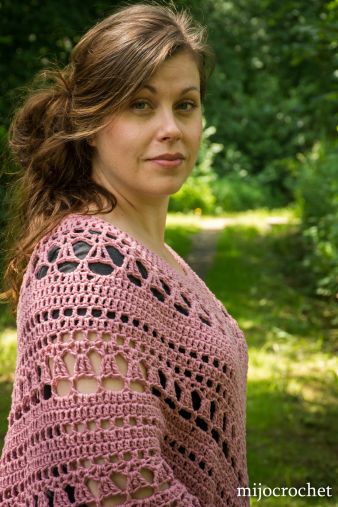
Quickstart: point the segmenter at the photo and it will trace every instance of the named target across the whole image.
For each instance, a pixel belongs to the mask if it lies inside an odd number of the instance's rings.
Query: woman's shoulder
[[[165,315],[170,321],[174,318],[182,320],[182,326],[187,323],[186,318],[198,318],[197,323],[201,322],[210,327],[212,313],[215,306],[214,297],[203,288],[202,282],[197,285],[195,276],[179,275],[157,256],[125,232],[95,215],[78,215],[72,214],[67,216],[47,235],[41,240],[34,253],[21,290],[22,307],[41,305],[46,306],[47,301],[63,299],[73,301],[76,294],[78,299],[82,297],[89,303],[97,306],[99,300],[111,301],[132,311],[141,309],[150,313],[153,319],[160,319]],[[205,310],[210,306],[210,311]]]
[[[86,267],[92,274],[105,275],[111,274],[117,268],[125,267],[129,258],[132,254],[134,249],[132,243],[118,230],[109,230],[102,220],[96,220],[91,216],[69,214],[60,221],[51,232],[43,236],[33,251],[30,261],[36,279],[41,280],[52,270],[56,273],[67,274]]]
[[[124,236],[122,231],[102,220],[93,215],[88,215],[71,213],[62,218],[50,232],[41,238],[36,250],[42,255],[48,252],[50,258],[54,259],[56,254],[54,250],[60,251],[65,247],[75,247],[73,252],[76,257],[80,258],[86,254],[92,247],[108,244],[114,244],[119,245],[121,249],[127,253],[132,246],[131,242]],[[81,242],[82,248],[79,248],[78,242]],[[55,249],[51,250],[52,245],[55,245]]]
[[[97,275],[109,275],[113,273],[128,270],[133,273],[132,280],[135,284],[140,284],[139,277],[149,284],[155,278],[160,278],[164,283],[182,287],[196,283],[196,277],[186,263],[180,258],[180,265],[184,265],[189,276],[181,275],[161,257],[151,250],[130,234],[104,219],[94,214],[78,214],[72,213],[63,218],[54,229],[41,239],[31,256],[30,265],[37,279],[44,278],[53,266],[53,272],[59,272],[65,274],[80,270]],[[175,258],[180,257],[176,253]]]
[[[50,292],[61,286],[76,282],[87,282],[88,290],[90,289],[89,285],[98,287],[104,285],[108,287],[113,285],[113,281],[126,279],[141,287],[143,280],[147,278],[151,270],[146,259],[136,255],[134,246],[130,240],[120,231],[106,225],[103,220],[97,220],[92,216],[70,214],[65,217],[47,234],[40,239],[31,256],[24,277],[20,293],[21,299],[23,292],[31,298],[42,292]]]

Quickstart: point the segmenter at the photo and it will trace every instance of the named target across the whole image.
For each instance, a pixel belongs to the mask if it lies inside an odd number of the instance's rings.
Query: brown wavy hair
[[[54,66],[40,72],[31,83],[26,97],[14,116],[9,129],[8,143],[12,161],[18,169],[16,178],[10,190],[10,212],[5,234],[5,249],[4,290],[0,295],[0,302],[12,302],[12,312],[16,314],[22,280],[30,257],[35,246],[43,236],[49,232],[69,213],[89,212],[88,205],[94,203],[96,212],[109,213],[117,205],[116,196],[91,179],[92,148],[87,141],[111,120],[111,115],[124,107],[135,93],[152,75],[165,60],[179,51],[188,50],[196,60],[199,69],[202,101],[205,95],[206,83],[214,68],[214,53],[206,41],[206,28],[195,21],[187,10],[178,11],[174,6],[165,6],[155,3],[125,5],[91,28],[80,40],[72,50],[69,64],[62,68]]]

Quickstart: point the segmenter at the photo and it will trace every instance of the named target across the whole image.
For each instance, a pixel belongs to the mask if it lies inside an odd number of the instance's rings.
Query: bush
[[[243,177],[236,174],[230,174],[219,179],[214,186],[214,191],[217,201],[217,205],[221,207],[223,211],[241,211],[258,208],[266,205],[266,197],[264,189],[253,177],[249,176]]]
[[[190,177],[180,190],[171,197],[169,211],[189,212],[199,207],[203,213],[218,214],[228,211],[242,211],[264,207],[271,208],[282,207],[288,204],[285,191],[282,191],[281,176],[290,172],[287,162],[273,165],[272,164],[263,171],[255,175],[251,173],[252,169],[248,158],[233,144],[229,144],[225,150],[223,144],[210,142],[210,137],[217,132],[214,126],[206,127],[206,122],[203,118],[203,135],[197,163]],[[217,159],[221,165],[216,170],[213,166],[217,153],[222,157]]]
[[[212,192],[210,186],[202,181],[198,178],[190,177],[180,190],[171,198],[169,210],[177,212],[180,211],[185,213],[198,208],[204,213],[209,214],[213,214],[215,207],[215,197]]]
[[[303,157],[299,166],[298,179],[295,189],[295,197],[298,205],[302,223],[302,233],[306,244],[307,252],[303,260],[304,264],[313,274],[315,292],[319,295],[330,297],[337,297],[338,293],[338,153],[336,145],[323,142],[317,142],[308,156]]]

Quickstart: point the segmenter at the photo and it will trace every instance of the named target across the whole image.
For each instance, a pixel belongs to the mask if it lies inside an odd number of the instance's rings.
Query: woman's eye
[[[186,101],[182,103],[178,106],[181,107],[183,105],[188,107],[183,107],[183,111],[191,111],[197,107],[197,106],[194,102]]]
[[[138,111],[147,111],[148,107],[151,107],[151,104],[144,100],[137,100],[130,105],[131,109]],[[189,112],[193,110],[197,107],[197,103],[190,101],[185,101],[176,106],[183,112]]]
[[[131,108],[134,109],[142,111],[145,110],[145,106],[149,105],[146,101],[140,100],[138,100],[131,104]]]

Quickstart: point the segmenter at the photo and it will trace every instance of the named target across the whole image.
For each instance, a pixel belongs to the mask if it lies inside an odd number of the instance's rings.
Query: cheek
[[[122,152],[125,157],[131,152],[136,145],[137,141],[142,136],[142,131],[139,127],[129,123],[115,121],[114,125],[110,126],[107,130],[105,134],[105,146],[106,150],[113,151],[117,154]]]
[[[201,141],[202,133],[202,123],[199,124],[197,124],[194,129],[193,127],[191,130],[190,133],[191,142],[196,146],[200,146],[199,145]]]

